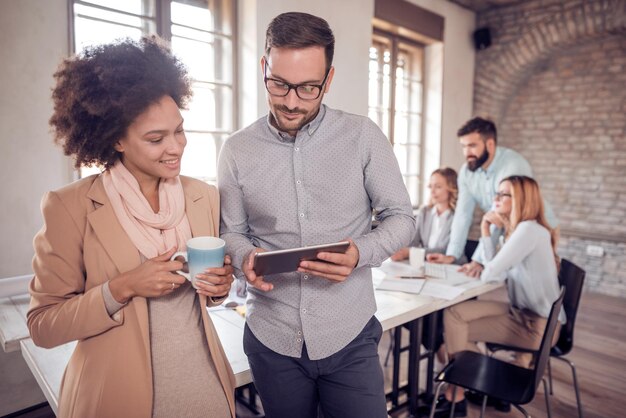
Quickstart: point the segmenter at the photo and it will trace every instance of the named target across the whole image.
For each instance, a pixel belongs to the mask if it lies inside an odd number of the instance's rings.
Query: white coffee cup
[[[410,266],[419,269],[423,269],[425,265],[425,249],[416,247],[410,247],[409,252],[409,262]]]
[[[188,263],[189,274],[181,270],[176,272],[181,275],[191,282],[193,287],[197,289],[196,280],[196,275],[203,272],[206,268],[217,267],[222,267],[224,262],[225,246],[225,241],[217,237],[202,236],[193,238],[186,242],[187,251],[177,252],[170,258],[173,260],[180,256]]]

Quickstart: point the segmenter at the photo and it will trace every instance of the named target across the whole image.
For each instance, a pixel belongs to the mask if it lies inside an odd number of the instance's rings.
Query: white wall
[[[445,18],[444,30],[443,65],[443,87],[441,143],[441,166],[449,166],[458,170],[464,161],[456,134],[459,127],[473,116],[473,86],[475,59],[475,52],[471,36],[475,28],[475,14],[451,2],[439,0],[406,0]]]
[[[1,0],[0,5],[0,81],[0,178],[0,210],[1,216],[0,251],[0,278],[29,273],[31,269],[33,237],[41,226],[40,201],[44,192],[62,185],[71,180],[70,165],[58,147],[53,144],[48,126],[48,120],[52,113],[51,90],[53,83],[52,75],[63,56],[68,55],[67,0]]]
[[[29,273],[33,254],[32,241],[34,235],[41,226],[40,201],[44,191],[59,187],[71,180],[71,166],[58,147],[53,144],[48,128],[48,120],[52,112],[50,90],[53,83],[52,75],[63,56],[68,55],[67,0],[1,0],[0,5],[0,132],[0,265],[0,278]],[[45,399],[19,352],[7,353],[0,352],[0,416],[43,402]]]

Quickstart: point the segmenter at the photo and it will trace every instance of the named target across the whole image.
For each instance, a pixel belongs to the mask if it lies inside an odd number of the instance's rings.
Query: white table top
[[[28,310],[29,302],[30,298],[28,294],[22,294],[22,295],[0,298],[0,343],[4,352],[10,352],[20,350],[20,340],[29,338],[29,332],[26,323],[26,314]]]
[[[376,290],[375,294],[378,309],[376,315],[385,331],[449,306],[491,291],[501,286],[501,282],[486,284],[476,281],[460,285],[467,290],[454,300],[445,300],[427,296],[391,291]],[[18,340],[6,340],[9,347],[20,345],[23,356],[55,413],[61,381],[65,368],[77,342],[70,343],[51,349],[45,349],[35,346],[32,341],[19,332],[19,326],[6,327],[12,331]],[[231,309],[210,310],[210,314],[234,373],[237,387],[252,382],[247,358],[243,350],[243,335],[245,319]],[[26,320],[25,316],[28,305],[28,294],[17,297],[12,297],[10,302],[14,304],[19,316],[13,316],[12,324],[20,324],[27,337]],[[0,323],[4,330],[5,323]]]

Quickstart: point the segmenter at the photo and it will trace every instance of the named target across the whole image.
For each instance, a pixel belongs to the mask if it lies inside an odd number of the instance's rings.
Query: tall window
[[[369,95],[368,116],[375,121],[391,142],[414,208],[420,205],[420,189],[423,177],[422,105],[423,101],[423,71],[424,51],[422,45],[380,32],[375,32],[369,56]]]
[[[233,131],[235,121],[234,66],[234,0],[70,0],[72,4],[73,31],[72,35],[74,51],[79,52],[86,46],[101,43],[106,43],[123,36],[137,39],[146,34],[156,34],[171,41],[173,51],[187,67],[193,80],[193,98],[183,115],[188,143],[182,161],[181,173],[208,181],[216,181],[217,157],[222,144],[228,134]],[[82,169],[81,176],[94,171],[93,169]]]

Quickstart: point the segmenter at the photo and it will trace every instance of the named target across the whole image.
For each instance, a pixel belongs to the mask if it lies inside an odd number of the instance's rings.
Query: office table
[[[461,284],[465,292],[451,301],[428,296],[391,291],[376,290],[375,295],[378,309],[376,315],[385,331],[407,324],[410,330],[411,345],[409,354],[408,401],[412,412],[417,406],[417,379],[419,368],[419,345],[421,334],[421,318],[442,309],[491,291],[501,286],[501,283],[491,283],[486,284],[476,281]],[[77,342],[73,342],[51,349],[38,348],[29,338],[23,338],[25,333],[13,332],[14,338],[2,342],[9,347],[15,347],[19,344],[23,356],[41,388],[52,409],[57,413],[59,389],[64,370]],[[237,387],[245,386],[252,381],[247,359],[243,351],[243,335],[245,319],[231,309],[210,309],[210,314],[234,373]],[[28,306],[28,295],[23,295],[16,297],[12,297],[9,303],[20,314],[12,317],[20,321],[27,337],[28,333],[25,320],[25,313]],[[374,280],[381,275],[379,271]]]

